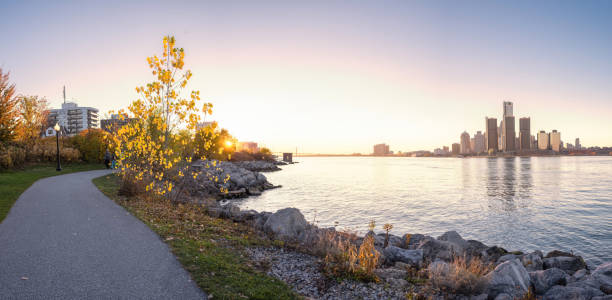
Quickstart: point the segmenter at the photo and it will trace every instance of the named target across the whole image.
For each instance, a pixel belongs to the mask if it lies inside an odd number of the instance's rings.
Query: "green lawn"
[[[103,164],[74,164],[62,165],[62,171],[56,171],[56,164],[39,164],[26,167],[21,170],[0,171],[0,222],[2,222],[7,215],[11,207],[22,193],[36,181],[42,178],[64,174],[76,172],[100,169],[104,168]]]
[[[245,248],[255,246],[272,246],[273,242],[262,236],[246,225],[233,222],[229,220],[209,217],[199,206],[187,205],[175,205],[166,201],[150,200],[140,197],[126,198],[118,195],[119,183],[118,178],[112,174],[93,179],[93,183],[104,193],[146,224],[164,240],[183,266],[191,275],[200,288],[215,299],[299,299],[300,297],[296,294],[283,282],[265,274],[266,266],[260,266],[246,255]]]

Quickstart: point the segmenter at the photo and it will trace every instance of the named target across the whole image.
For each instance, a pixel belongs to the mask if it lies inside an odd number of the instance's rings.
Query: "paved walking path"
[[[0,299],[84,299],[88,298],[139,299],[202,299],[206,296],[197,286],[159,237],[145,225],[101,193],[90,180],[110,172],[105,170],[69,174],[42,179],[35,183],[20,196],[7,217],[0,225]]]

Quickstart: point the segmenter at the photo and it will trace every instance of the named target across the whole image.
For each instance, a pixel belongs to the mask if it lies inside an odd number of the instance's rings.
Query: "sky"
[[[178,46],[185,49],[185,67],[194,73],[186,91],[199,90],[203,99],[214,104],[213,113],[207,120],[215,120],[241,141],[255,141],[276,151],[307,153],[371,153],[373,144],[386,142],[393,151],[430,150],[457,142],[462,132],[484,131],[485,116],[501,118],[503,101],[513,101],[515,117],[531,117],[531,132],[557,129],[566,143],[579,137],[584,146],[612,146],[612,1],[214,1],[172,2],[136,1],[0,1],[0,68],[8,72],[19,94],[44,96],[53,108],[62,103],[62,86],[66,85],[67,97],[80,105],[97,107],[103,116],[109,111],[127,107],[137,96],[135,88],[154,80],[146,62],[146,57],[161,54],[163,35],[175,35]]]

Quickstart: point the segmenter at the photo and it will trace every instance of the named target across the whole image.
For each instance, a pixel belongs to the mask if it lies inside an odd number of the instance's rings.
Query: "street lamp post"
[[[61,171],[60,159],[59,144],[59,139],[60,129],[61,129],[58,123],[55,124],[54,129],[56,132],[56,136],[57,154],[57,166],[56,170],[59,171]]]

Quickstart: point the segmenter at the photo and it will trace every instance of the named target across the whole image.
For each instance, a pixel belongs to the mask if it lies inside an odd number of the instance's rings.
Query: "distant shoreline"
[[[459,155],[387,155],[383,156],[377,155],[367,155],[345,154],[302,154],[296,155],[293,157],[388,157],[405,158],[409,157],[426,158],[501,158],[524,157],[603,157],[612,156],[612,154],[599,153],[597,154],[511,154],[489,155],[465,155],[467,156]]]

